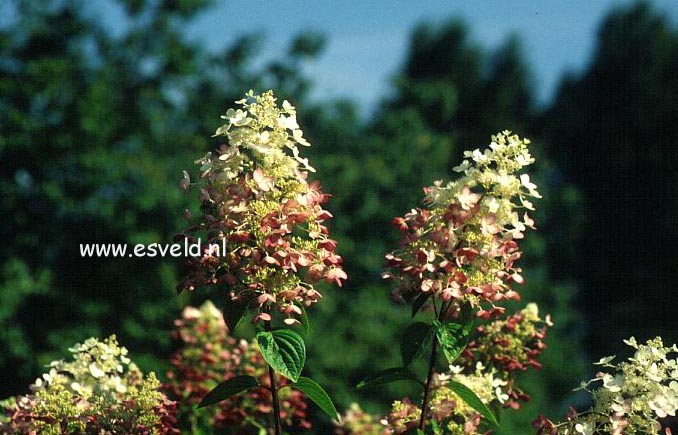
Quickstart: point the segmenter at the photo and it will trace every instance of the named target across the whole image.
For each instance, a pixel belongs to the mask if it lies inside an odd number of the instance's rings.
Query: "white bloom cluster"
[[[618,364],[613,363],[614,357],[606,357],[595,363],[604,369],[588,382],[583,382],[579,389],[591,392],[595,403],[591,410],[577,415],[561,427],[559,434],[573,434],[590,435],[599,433],[620,434],[657,434],[662,429],[658,419],[676,415],[678,408],[678,358],[675,358],[678,348],[674,345],[666,348],[659,337],[639,345],[634,337],[623,342],[635,349],[634,356]],[[597,384],[598,388],[592,390],[591,386]]]
[[[85,399],[89,399],[94,394],[112,395],[125,393],[130,383],[142,381],[142,374],[135,364],[127,356],[127,348],[119,346],[115,336],[113,335],[102,342],[95,338],[90,338],[81,344],[77,344],[68,350],[73,354],[73,361],[56,360],[48,364],[49,372],[42,375],[31,387],[34,392],[46,389],[53,385],[59,385],[77,394]]]
[[[227,136],[230,146],[222,150],[221,154],[218,159],[222,162],[219,166],[228,174],[232,174],[229,178],[235,178],[249,158],[241,153],[242,149],[251,151],[254,158],[261,161],[261,166],[265,168],[276,167],[282,167],[288,169],[290,175],[294,175],[300,165],[302,170],[316,172],[308,163],[308,159],[301,157],[297,145],[310,146],[309,142],[303,137],[303,132],[297,123],[295,107],[286,100],[282,104],[282,108],[277,107],[276,100],[271,91],[256,96],[251,89],[244,98],[235,103],[241,105],[244,109],[229,109],[226,114],[220,117],[229,121],[217,129],[214,136]],[[212,162],[211,153],[197,163],[204,165]],[[285,149],[291,151],[291,156],[286,153]],[[208,164],[202,171],[210,168]]]
[[[533,222],[525,212],[521,218],[516,209],[534,210],[533,204],[529,201],[530,197],[541,198],[536,186],[530,179],[528,174],[517,174],[521,169],[535,161],[531,155],[527,146],[531,142],[513,134],[509,131],[504,131],[492,137],[492,141],[488,148],[481,152],[480,149],[465,151],[463,163],[453,168],[456,172],[463,173],[462,177],[443,186],[439,181],[428,191],[427,200],[433,204],[446,205],[455,202],[460,203],[465,210],[477,203],[483,213],[495,216],[494,225],[503,228],[509,225],[513,228],[513,238],[521,238],[526,227],[533,227]],[[515,197],[520,203],[513,203]]]
[[[506,390],[507,382],[499,377],[494,369],[486,366],[482,362],[477,362],[473,373],[463,374],[464,368],[456,365],[449,365],[449,373],[441,373],[436,375],[435,382],[436,388],[431,406],[432,411],[435,412],[436,407],[449,400],[455,401],[457,407],[456,412],[465,416],[473,415],[476,411],[464,402],[459,400],[455,393],[444,386],[450,381],[453,381],[461,383],[470,389],[480,398],[482,402],[488,405],[495,403],[503,404],[507,402],[509,398],[508,391]]]

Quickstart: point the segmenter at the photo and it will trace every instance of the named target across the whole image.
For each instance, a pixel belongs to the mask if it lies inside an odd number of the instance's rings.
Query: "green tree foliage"
[[[616,353],[623,337],[635,335],[643,339],[661,335],[671,344],[678,339],[675,320],[678,301],[674,296],[678,273],[675,265],[678,230],[675,217],[678,212],[677,176],[678,157],[675,144],[675,127],[678,123],[678,30],[648,4],[642,3],[613,11],[600,27],[596,49],[589,66],[582,74],[564,79],[555,103],[539,122],[552,152],[570,180],[580,187],[583,194],[578,207],[587,210],[589,217],[580,234],[570,239],[571,251],[561,272],[575,276],[583,283],[579,303],[587,312],[590,324],[587,334],[592,351],[596,355]]]

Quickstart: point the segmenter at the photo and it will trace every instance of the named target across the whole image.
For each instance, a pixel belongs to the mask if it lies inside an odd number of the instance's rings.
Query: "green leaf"
[[[235,301],[229,299],[224,303],[223,310],[224,319],[231,333],[234,331],[237,325],[242,318],[254,296],[255,295],[242,295],[239,300]]]
[[[412,306],[412,310],[411,317],[414,318],[415,316],[433,293],[434,292],[424,292],[426,293],[421,293],[414,301]]]
[[[340,419],[338,413],[331,399],[324,389],[317,383],[311,379],[306,377],[300,377],[298,381],[292,385],[292,387],[301,391],[332,419],[336,420]]]
[[[357,389],[361,389],[374,387],[398,381],[407,380],[414,381],[423,386],[424,385],[416,376],[412,371],[406,368],[391,368],[378,373],[360,382],[356,387]]]
[[[288,329],[282,329],[269,332],[263,331],[256,334],[256,339],[260,349],[261,353],[268,364],[277,372],[294,382],[298,381],[306,359],[306,351],[304,342],[301,336],[295,331]]]
[[[472,390],[463,384],[453,381],[451,381],[446,385],[461,398],[465,402],[489,421],[494,427],[499,427],[499,424],[491,410],[488,408]]]
[[[453,323],[445,323],[434,321],[434,326],[437,338],[443,352],[449,364],[453,364],[461,354],[467,345],[472,325],[472,323],[463,324]]]
[[[200,408],[214,404],[226,399],[232,396],[252,388],[257,387],[260,385],[257,379],[251,376],[245,375],[234,377],[219,384],[204,397],[198,406]]]
[[[308,335],[310,331],[310,320],[308,316],[306,308],[302,305],[300,307],[302,311],[301,320],[300,319],[302,326],[302,331],[304,332],[304,336],[308,337]]]
[[[401,343],[400,350],[404,366],[409,366],[416,357],[424,353],[426,349],[430,344],[432,336],[432,325],[422,322],[416,322],[409,325],[404,332]]]

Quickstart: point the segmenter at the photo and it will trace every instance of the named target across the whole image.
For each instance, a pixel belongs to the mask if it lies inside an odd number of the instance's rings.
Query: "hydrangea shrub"
[[[335,420],[334,435],[459,435],[490,434],[499,424],[494,414],[501,408],[517,409],[530,396],[518,386],[518,373],[542,366],[538,361],[551,320],[548,315],[542,318],[535,303],[513,313],[507,312],[507,302],[521,299],[514,285],[524,281],[518,261],[521,257],[520,242],[535,224],[529,215],[540,195],[525,168],[535,161],[528,148],[529,142],[506,130],[495,135],[487,149],[466,151],[453,181],[437,181],[424,189],[423,205],[392,221],[401,234],[400,247],[386,255],[385,278],[393,281],[393,300],[411,305],[412,322],[401,336],[402,366],[381,371],[358,384],[359,390],[401,380],[416,382],[422,389],[421,397],[396,399],[385,416],[370,415],[353,403],[341,418],[323,387],[303,375],[306,353],[303,336],[293,328],[309,322],[305,311],[321,299],[318,282],[341,285],[347,277],[327,225],[332,215],[322,207],[330,198],[308,174],[315,171],[299,150],[310,146],[298,124],[294,107],[287,100],[279,104],[271,90],[258,95],[251,91],[221,118],[227,120],[214,134],[227,142],[196,161],[200,169],[195,181],[185,171],[180,188],[199,191],[200,211],[195,218],[186,212],[189,225],[176,239],[199,243],[199,255],[189,259],[179,291],[215,286],[224,290],[224,312],[210,302],[184,310],[173,334],[179,348],[170,358],[171,368],[162,387],[152,372],[145,377],[113,336],[103,341],[92,338],[71,348],[72,359],[52,362],[30,388],[29,394],[0,402],[0,433],[32,435],[81,434],[95,435],[256,434],[308,433],[312,428],[307,413],[310,401]],[[633,337],[625,342],[634,349],[634,356],[618,364],[609,356],[598,361],[599,373],[578,388],[591,394],[592,408],[582,411],[572,409],[561,423],[540,416],[532,423],[537,435],[631,435],[671,433],[662,423],[668,417],[675,417],[678,407],[678,346],[666,347],[659,337],[640,345]],[[255,328],[254,340],[235,339],[234,328],[248,315]]]

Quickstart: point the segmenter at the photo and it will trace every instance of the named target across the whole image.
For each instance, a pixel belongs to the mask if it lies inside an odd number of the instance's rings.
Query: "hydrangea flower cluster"
[[[195,163],[200,164],[200,181],[193,185],[187,172],[180,184],[186,189],[196,186],[200,191],[202,214],[198,221],[178,237],[196,242],[199,238],[202,245],[201,256],[190,261],[188,274],[179,289],[192,290],[200,286],[223,283],[228,286],[231,300],[251,303],[260,307],[254,320],[271,320],[270,311],[276,309],[284,314],[288,324],[294,324],[303,307],[316,303],[321,296],[313,285],[320,280],[340,285],[347,277],[341,266],[342,258],[335,253],[337,242],[330,238],[325,222],[333,216],[321,207],[330,196],[322,192],[319,183],[307,181],[308,172],[313,170],[306,158],[301,158],[298,146],[310,146],[297,123],[295,108],[285,100],[279,108],[271,91],[256,95],[251,91],[237,103],[242,109],[229,109],[223,117],[228,122],[217,129],[215,136],[225,136],[229,141],[215,153],[208,153]]]
[[[505,131],[492,137],[492,142],[486,150],[465,151],[465,161],[454,169],[461,177],[444,185],[441,180],[424,189],[427,208],[413,209],[403,217],[395,218],[393,224],[403,232],[400,249],[387,255],[387,265],[391,270],[382,276],[400,281],[393,295],[399,300],[411,301],[423,293],[433,294],[437,300],[457,302],[456,306],[468,304],[476,309],[478,317],[489,318],[504,312],[496,303],[509,299],[518,300],[520,295],[509,286],[513,282],[522,283],[521,270],[513,265],[521,256],[517,240],[523,238],[526,228],[534,228],[534,223],[525,210],[534,210],[529,199],[541,197],[528,174],[519,172],[534,161],[527,147],[529,141]]]
[[[640,345],[633,337],[623,342],[635,349],[634,356],[618,364],[613,363],[614,357],[604,357],[596,364],[604,368],[593,379],[582,383],[579,389],[587,391],[591,394],[594,404],[590,410],[581,413],[571,410],[565,422],[556,424],[541,415],[533,424],[538,434],[561,435],[590,435],[602,433],[615,435],[658,434],[662,428],[659,420],[668,416],[675,416],[678,409],[678,358],[675,357],[678,352],[676,345],[666,348],[659,337]],[[671,434],[667,428],[666,434]]]
[[[175,321],[173,336],[181,347],[169,358],[173,368],[167,374],[168,381],[163,387],[168,396],[180,402],[179,413],[181,425],[194,434],[198,427],[214,430],[221,434],[259,434],[261,429],[267,426],[272,409],[270,391],[264,388],[255,389],[222,401],[216,405],[198,410],[196,406],[212,388],[221,382],[239,375],[250,375],[256,377],[263,386],[270,386],[266,363],[254,345],[245,340],[237,340],[230,336],[222,314],[211,301],[207,301],[199,308],[187,307],[183,310],[182,318]],[[311,425],[306,416],[307,403],[301,391],[285,388],[279,391],[283,424],[288,428],[310,429]],[[280,385],[286,385],[285,379],[280,379]]]
[[[473,373],[464,374],[464,368],[457,366],[450,366],[450,372],[437,375],[434,381],[436,386],[430,406],[431,422],[435,433],[450,435],[473,434],[479,433],[479,426],[482,419],[481,415],[462,400],[447,386],[448,381],[453,380],[463,384],[475,392],[478,397],[487,405],[498,406],[506,404],[509,399],[506,382],[493,370],[478,362]]]
[[[387,428],[384,432],[384,434],[392,435],[397,434],[401,435],[415,430],[419,421],[421,411],[417,405],[411,402],[408,398],[403,398],[405,399],[393,402],[390,413],[380,422]]]
[[[476,329],[476,336],[469,343],[462,355],[461,364],[467,367],[471,367],[478,362],[492,368],[495,372],[506,384],[506,390],[509,400],[504,401],[503,405],[516,409],[520,407],[519,401],[529,400],[529,396],[515,386],[515,372],[526,371],[530,366],[538,369],[542,367],[537,358],[546,347],[545,340],[548,327],[553,325],[548,314],[545,319],[540,319],[538,305],[532,302],[523,309],[512,315],[495,320]]]
[[[119,433],[145,435],[156,434],[161,435],[178,434],[176,427],[176,403],[169,400],[158,390],[160,383],[152,372],[146,378],[127,356],[127,349],[118,345],[115,335],[101,342],[93,337],[69,349],[73,356],[71,361],[55,361],[49,364],[49,372],[44,374],[31,385],[32,394],[8,400],[3,403],[7,421],[0,423],[0,432],[10,434],[112,434]]]

